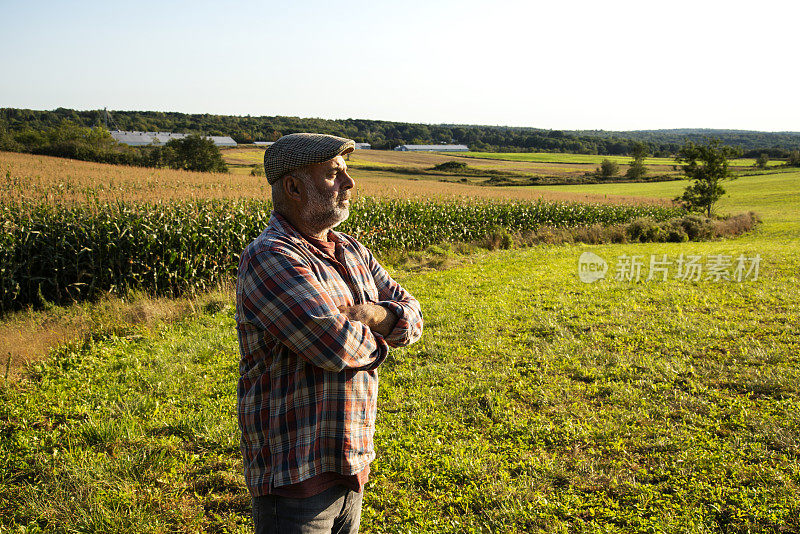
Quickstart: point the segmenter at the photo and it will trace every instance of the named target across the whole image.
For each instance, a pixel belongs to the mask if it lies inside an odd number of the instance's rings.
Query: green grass
[[[747,178],[731,183],[722,211],[756,210],[766,221],[757,233],[732,240],[700,243],[551,246],[480,254],[455,269],[417,274],[397,272],[396,277],[422,301],[426,324],[423,340],[409,348],[393,351],[382,368],[376,441],[378,452],[365,498],[363,532],[800,532],[800,343],[796,329],[800,316],[800,270],[798,173]],[[231,303],[222,302],[196,317],[152,330],[138,329],[63,349],[35,369],[33,380],[0,388],[0,526],[23,532],[247,532],[249,502],[243,485],[234,414],[238,356]],[[758,281],[579,282],[577,259],[585,251],[595,252],[614,266],[619,255],[756,255],[763,257]],[[680,184],[621,184],[604,187],[609,194],[644,194]]]
[[[620,164],[629,164],[632,158],[628,156],[599,155],[554,153],[501,153],[479,152],[460,152],[456,153],[440,153],[472,158],[527,162],[550,163],[592,164],[599,165],[605,158]],[[676,165],[674,158],[667,158],[649,157],[644,160],[646,165]],[[730,166],[745,167],[752,167],[755,162],[755,158],[739,158],[730,160]],[[783,161],[770,161],[767,165],[772,166],[782,165]]]
[[[494,255],[476,265],[406,281],[422,301],[429,327],[422,343],[398,355],[383,377],[383,406],[374,489],[368,494],[370,531],[464,532],[475,531],[525,532],[540,529],[593,532],[607,530],[686,532],[762,529],[778,524],[796,530],[800,482],[798,408],[798,342],[791,325],[797,320],[799,291],[790,279],[799,262],[781,249],[728,243],[660,245],[534,249]],[[601,283],[586,286],[575,278],[577,257],[588,249],[610,260],[621,254],[759,253],[770,259],[761,283]]]
[[[33,380],[13,388],[0,388],[0,430],[4,438],[0,447],[0,525],[20,527],[23,532],[174,532],[221,531],[243,523],[249,504],[241,476],[231,379],[237,371],[235,339],[231,332],[231,308],[213,315],[208,314],[155,331],[137,328],[120,337],[114,336],[65,348],[34,369]]]

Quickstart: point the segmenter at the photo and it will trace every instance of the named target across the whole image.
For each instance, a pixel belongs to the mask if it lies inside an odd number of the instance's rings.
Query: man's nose
[[[354,187],[355,183],[351,176],[350,176],[346,170],[341,171],[342,177],[342,186],[341,184],[342,189],[349,189]]]

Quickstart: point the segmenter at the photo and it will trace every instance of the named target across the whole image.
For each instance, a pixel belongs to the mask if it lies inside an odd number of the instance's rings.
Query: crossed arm
[[[349,306],[338,306],[320,284],[315,273],[302,258],[280,251],[270,251],[240,265],[240,279],[237,288],[238,297],[237,314],[242,322],[267,331],[290,350],[317,366],[331,371],[372,369],[378,366],[386,356],[389,347],[403,346],[415,341],[421,336],[422,318],[418,303],[384,272],[370,255],[367,262],[377,284],[379,302],[370,302]]]
[[[364,303],[351,306],[339,306],[338,308],[349,320],[361,322],[369,328],[372,332],[377,333],[384,337],[389,336],[399,319],[396,314],[387,308],[378,304],[370,303]]]

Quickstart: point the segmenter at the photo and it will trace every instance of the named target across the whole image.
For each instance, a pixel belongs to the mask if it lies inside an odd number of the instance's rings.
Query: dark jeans
[[[317,495],[303,499],[294,499],[271,495],[262,496],[253,498],[253,516],[256,534],[320,534],[324,533],[343,534],[358,534],[360,520],[362,499],[362,493],[351,490],[343,486],[337,485]]]

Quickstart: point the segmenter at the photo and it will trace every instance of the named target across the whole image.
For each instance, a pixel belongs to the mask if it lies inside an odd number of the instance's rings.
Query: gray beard
[[[349,217],[349,208],[334,203],[332,199],[322,197],[315,189],[311,188],[309,192],[308,202],[305,215],[306,221],[310,229],[316,232],[321,232],[329,230],[336,227],[343,222]]]

